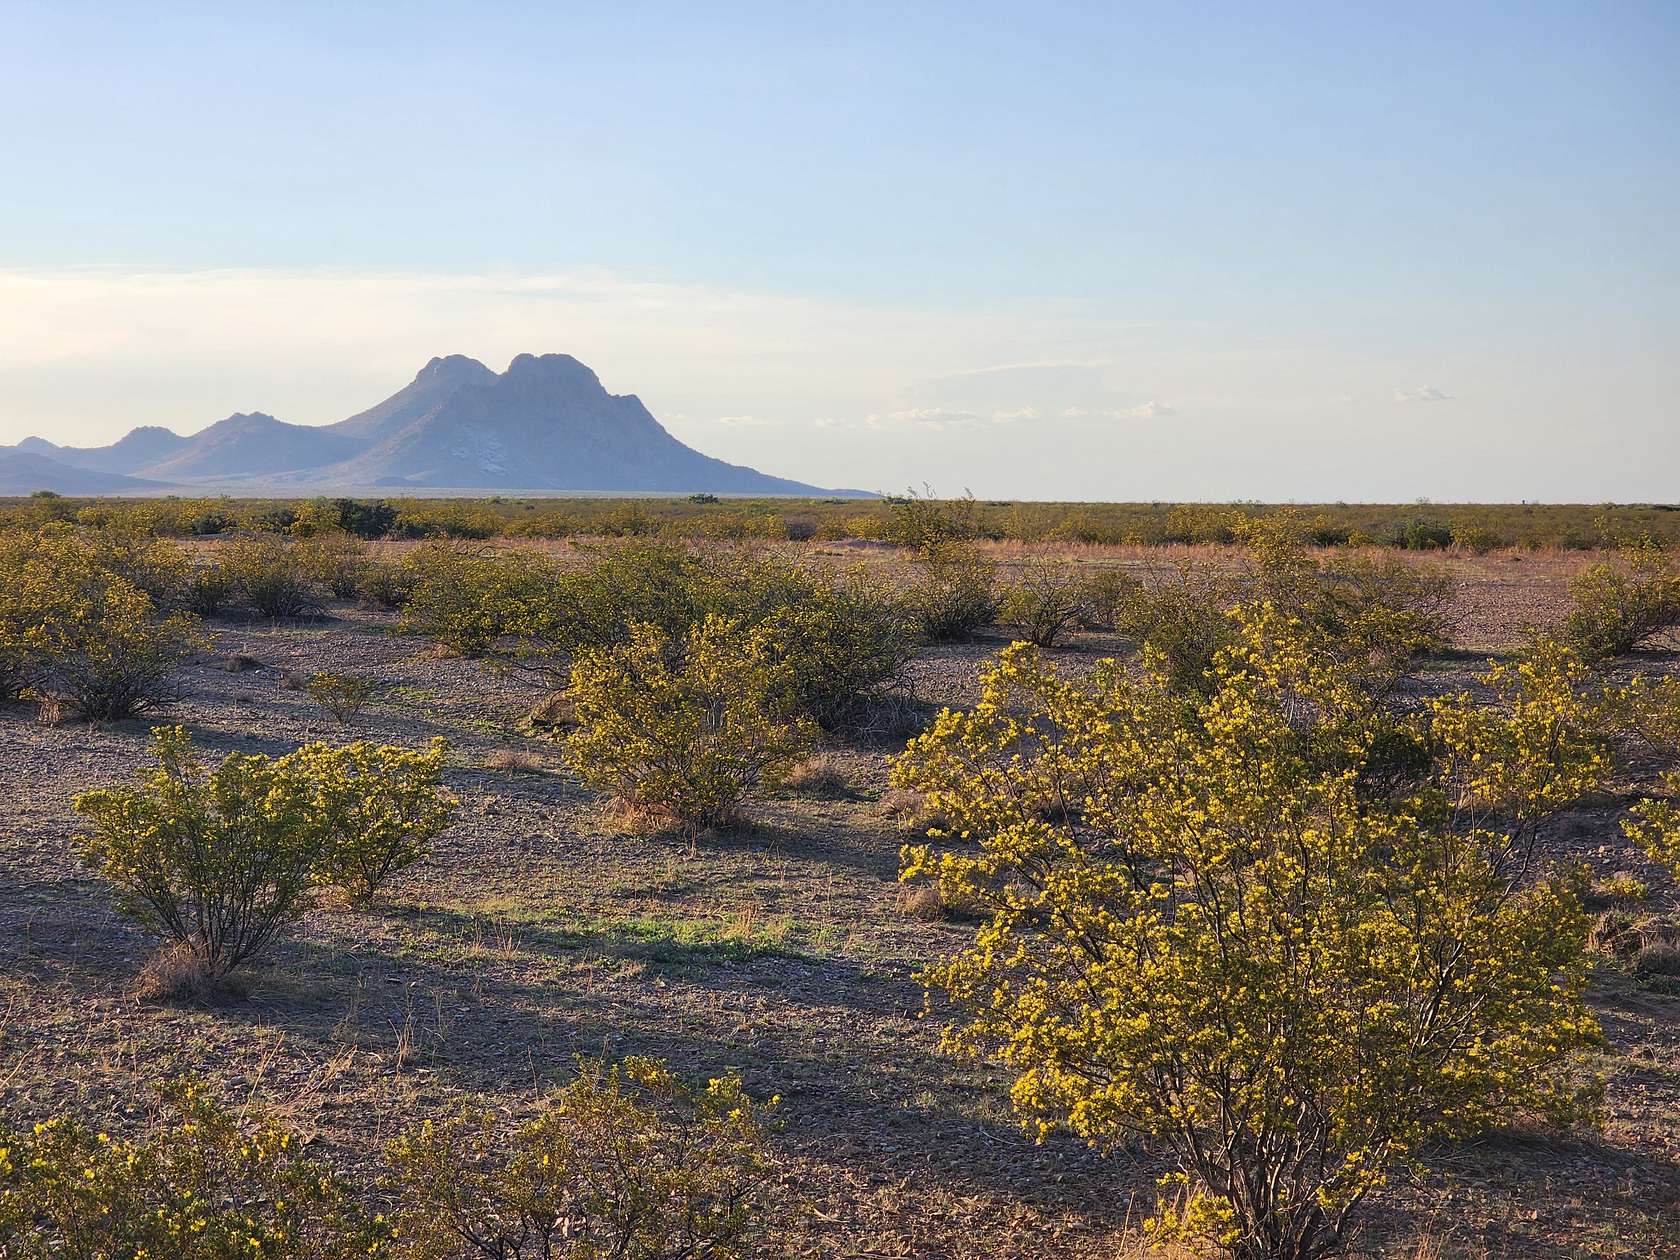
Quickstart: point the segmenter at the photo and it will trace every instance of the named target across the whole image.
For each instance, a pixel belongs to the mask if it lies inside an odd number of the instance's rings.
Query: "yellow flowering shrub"
[[[425,1123],[401,1136],[389,1149],[390,1188],[398,1198],[398,1239],[403,1254],[417,1260],[478,1256],[498,1260],[589,1260],[622,1256],[648,1260],[722,1259],[753,1255],[774,1166],[767,1131],[777,1099],[758,1105],[747,1095],[737,1074],[714,1079],[702,1090],[687,1085],[657,1061],[631,1057],[612,1067],[585,1061],[577,1079],[554,1095],[536,1118],[512,1130],[492,1115],[470,1113],[449,1121]]]
[[[335,1260],[389,1255],[391,1226],[360,1206],[353,1186],[322,1163],[305,1156],[300,1138],[265,1119],[245,1128],[197,1084],[177,1080],[161,1088],[171,1121],[148,1139],[130,1141],[95,1132],[75,1120],[58,1117],[10,1135],[0,1128],[0,1255],[21,1260],[73,1257],[88,1260]]]
[[[1669,554],[1654,541],[1647,539],[1620,545],[1614,560],[1592,565],[1573,578],[1570,589],[1575,605],[1564,621],[1564,634],[1585,659],[1592,661],[1625,654],[1680,626],[1680,577]]]
[[[311,570],[307,555],[296,543],[271,533],[224,544],[217,551],[217,562],[230,588],[250,611],[264,618],[285,619],[311,616],[320,613],[322,605],[322,589]]]
[[[577,724],[566,743],[570,762],[585,782],[631,806],[690,828],[727,823],[747,794],[773,784],[809,750],[815,734],[811,722],[789,713],[787,674],[772,627],[746,628],[738,621],[712,615],[678,639],[653,626],[634,626],[627,644],[581,653],[573,668],[570,692]]]
[[[67,530],[51,529],[23,542],[22,559],[11,570],[0,618],[0,651],[7,659],[12,688],[21,684],[94,720],[117,720],[167,703],[178,697],[175,673],[198,643],[196,620],[183,612],[160,616],[153,598],[113,566],[108,547]]]
[[[340,888],[354,905],[369,905],[390,876],[428,855],[430,843],[453,822],[459,802],[440,785],[447,744],[436,738],[424,752],[358,742],[340,748],[314,742],[279,760],[321,838],[314,868],[317,879]]]
[[[1654,682],[1639,677],[1612,698],[1624,720],[1646,744],[1673,761],[1680,758],[1680,677],[1669,676]],[[1639,846],[1652,861],[1666,868],[1680,880],[1680,769],[1670,768],[1659,776],[1658,786],[1663,795],[1647,797],[1632,807],[1622,831]]]
[[[426,754],[359,744],[340,749],[312,743],[280,758],[231,753],[211,771],[200,762],[183,727],[155,729],[151,746],[158,765],[131,784],[79,794],[74,806],[91,825],[81,841],[84,856],[115,887],[118,907],[154,932],[190,948],[207,975],[220,976],[259,954],[309,906],[311,888],[321,880],[343,884],[355,900],[367,900],[391,872],[419,858],[428,839],[446,827],[454,801],[437,786],[443,751],[438,742]]]
[[[1361,679],[1297,619],[1261,604],[1235,612],[1232,643],[1216,652],[1203,696],[1184,696],[1159,656],[1141,674],[1110,660],[1080,682],[1064,678],[1027,644],[1010,647],[985,674],[975,708],[944,712],[894,766],[894,785],[924,793],[931,813],[949,821],[903,853],[903,878],[936,880],[944,897],[983,907],[988,917],[972,944],[924,973],[962,1012],[944,1037],[951,1050],[996,1058],[1013,1074],[1012,1103],[1040,1135],[1060,1125],[1102,1148],[1142,1135],[1172,1154],[1184,1178],[1154,1218],[1158,1234],[1208,1238],[1245,1260],[1326,1256],[1343,1243],[1360,1205],[1398,1161],[1420,1158],[1427,1140],[1472,1133],[1526,1108],[1561,1116],[1580,1101],[1569,1071],[1571,1053],[1599,1036],[1584,1002],[1586,918],[1566,881],[1536,868],[1538,820],[1598,786],[1608,770],[1574,658],[1552,647],[1489,677],[1501,703],[1481,708],[1462,695],[1439,700],[1420,722],[1427,763],[1412,783],[1372,792],[1364,762],[1394,727]]]

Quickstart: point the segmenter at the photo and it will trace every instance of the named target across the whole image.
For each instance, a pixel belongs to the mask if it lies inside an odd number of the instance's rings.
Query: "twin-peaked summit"
[[[593,371],[570,355],[519,355],[501,375],[465,355],[432,359],[405,388],[373,407],[331,426],[290,425],[263,413],[237,413],[187,438],[155,426],[136,429],[109,447],[70,449],[34,437],[0,451],[0,493],[46,488],[71,493],[158,489],[173,486],[275,492],[365,488],[380,489],[792,494],[826,493],[815,488],[705,456],[672,437],[634,395],[609,395]]]

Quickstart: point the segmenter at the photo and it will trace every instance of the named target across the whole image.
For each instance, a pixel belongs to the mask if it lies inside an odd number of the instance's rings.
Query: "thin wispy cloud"
[[[1177,408],[1169,404],[1155,400],[1150,400],[1133,407],[1108,411],[1108,415],[1117,419],[1151,419],[1175,416],[1179,413]]]
[[[1397,388],[1394,392],[1394,400],[1398,403],[1408,403],[1423,402],[1428,403],[1450,401],[1453,396],[1433,386],[1424,385],[1413,389]]]

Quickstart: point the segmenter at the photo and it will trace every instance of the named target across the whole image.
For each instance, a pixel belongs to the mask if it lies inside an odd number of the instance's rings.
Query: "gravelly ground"
[[[520,735],[516,721],[545,690],[532,678],[434,654],[422,641],[392,636],[378,616],[343,607],[323,622],[286,627],[219,623],[213,656],[186,671],[184,698],[161,718],[185,725],[207,749],[285,752],[305,739],[362,737],[413,745],[441,733],[453,746],[448,782],[464,803],[460,821],[374,912],[317,911],[254,980],[249,1000],[204,1008],[139,1002],[126,992],[152,944],[110,910],[98,880],[74,862],[72,796],[87,786],[126,779],[143,762],[148,722],[42,727],[26,709],[0,710],[0,794],[12,804],[0,851],[0,1102],[29,1116],[67,1109],[138,1123],[148,1081],[188,1069],[277,1108],[342,1159],[365,1160],[402,1124],[475,1093],[517,1109],[569,1074],[576,1054],[658,1053],[692,1074],[738,1065],[755,1093],[783,1095],[791,1197],[803,1204],[789,1250],[833,1256],[1105,1256],[1143,1212],[1158,1168],[1125,1152],[1104,1162],[1065,1139],[1034,1147],[1011,1127],[993,1072],[940,1057],[912,970],[971,931],[960,924],[919,922],[897,909],[898,833],[875,804],[886,783],[887,745],[833,748],[846,789],[787,794],[754,807],[753,827],[696,841],[624,835],[561,766],[554,746]],[[1386,1196],[1376,1235],[1404,1255],[1421,1220],[1453,1256],[1680,1256],[1680,1000],[1639,990],[1615,968],[1602,968],[1593,998],[1607,1029],[1608,1121],[1601,1136],[1507,1135],[1446,1155],[1444,1173]],[[1512,644],[1523,624],[1556,618],[1572,558],[1461,561],[1460,654],[1430,667],[1430,686],[1461,683],[1477,654]],[[376,676],[384,696],[347,729],[285,684],[287,673],[333,668]],[[927,652],[913,670],[918,696],[961,704],[1001,638]],[[1637,864],[1616,832],[1610,800],[1560,820],[1554,845],[1612,871]],[[486,753],[511,745],[538,751],[550,769],[512,779],[480,769]],[[1055,656],[1080,669],[1114,645],[1082,637]],[[262,667],[232,674],[214,666],[232,652],[248,652]]]

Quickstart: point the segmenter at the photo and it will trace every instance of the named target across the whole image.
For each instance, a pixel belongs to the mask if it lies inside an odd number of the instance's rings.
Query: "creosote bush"
[[[551,1097],[537,1117],[513,1129],[492,1114],[474,1113],[413,1128],[390,1146],[388,1187],[399,1200],[398,1233],[402,1254],[421,1260],[485,1257],[489,1260],[626,1257],[648,1260],[723,1260],[755,1254],[774,1166],[767,1131],[778,1100],[755,1104],[733,1073],[694,1090],[657,1061],[632,1057],[613,1067],[586,1060],[577,1079]]]
[[[1587,919],[1567,879],[1540,868],[1536,845],[1541,821],[1604,783],[1609,765],[1578,659],[1553,643],[1487,675],[1495,705],[1447,695],[1426,711],[1428,770],[1399,796],[1360,791],[1361,769],[1390,718],[1358,676],[1297,619],[1267,605],[1242,607],[1198,697],[1186,698],[1159,657],[1142,673],[1106,661],[1085,681],[1066,680],[1027,645],[1012,646],[983,677],[981,703],[969,713],[946,711],[895,766],[894,783],[921,791],[947,824],[904,852],[905,879],[934,878],[945,901],[982,905],[988,915],[973,944],[925,972],[963,1013],[945,1036],[951,1050],[996,1058],[1014,1075],[1012,1098],[1030,1129],[1068,1128],[1102,1149],[1141,1136],[1178,1161],[1178,1188],[1164,1196],[1151,1227],[1158,1236],[1211,1240],[1242,1260],[1315,1260],[1342,1247],[1362,1203],[1396,1165],[1424,1160],[1430,1141],[1472,1135],[1521,1112],[1566,1119],[1590,1105],[1572,1076],[1571,1053],[1600,1035],[1585,1002]]]
[[[320,613],[322,590],[298,544],[273,535],[262,535],[227,543],[219,553],[219,563],[231,588],[246,607],[259,616],[272,619],[286,619],[310,616]]]
[[[198,644],[196,621],[186,613],[159,615],[155,600],[113,565],[122,559],[108,546],[61,529],[50,529],[11,548],[0,599],[0,690],[28,690],[92,719],[116,721],[177,699],[176,671]]]
[[[340,722],[348,723],[354,720],[379,691],[377,680],[365,677],[327,672],[318,672],[311,676],[304,689],[314,702]]]
[[[157,765],[129,786],[92,790],[76,797],[75,807],[90,823],[82,844],[83,855],[115,888],[119,908],[166,940],[188,946],[212,980],[257,956],[309,906],[311,889],[319,882],[339,883],[354,901],[368,901],[386,876],[415,860],[449,820],[454,801],[437,786],[444,748],[436,742],[426,754],[359,744],[340,749],[313,743],[279,758],[231,753],[211,771],[198,761],[184,728],[155,729],[152,746]]]
[[[994,621],[998,611],[995,565],[964,541],[945,541],[924,548],[916,559],[907,600],[924,637],[933,642],[957,641],[969,638]]]
[[[633,808],[693,830],[729,823],[742,800],[756,790],[773,787],[786,770],[809,751],[814,735],[811,722],[790,712],[788,673],[772,631],[712,615],[677,639],[654,626],[633,626],[629,642],[615,648],[587,651],[576,659],[570,691],[577,724],[566,741],[569,761],[585,781]]]
[[[999,620],[1015,627],[1026,641],[1042,647],[1051,647],[1067,628],[1076,623],[1086,612],[1090,595],[1086,582],[1076,565],[1042,556],[1028,560],[1017,578],[1005,587],[998,610]]]
[[[362,1206],[358,1187],[325,1164],[306,1155],[302,1138],[265,1119],[245,1128],[198,1084],[178,1079],[160,1088],[170,1121],[150,1138],[126,1141],[62,1116],[9,1135],[0,1124],[0,1254],[14,1260],[168,1257],[172,1260],[230,1260],[234,1257],[270,1257],[274,1260],[347,1260],[391,1254],[392,1228]]]
[[[1616,559],[1591,566],[1575,576],[1570,589],[1575,604],[1564,623],[1564,634],[1584,658],[1592,662],[1629,653],[1680,627],[1680,575],[1666,551],[1648,539],[1620,546]]]
[[[320,837],[313,870],[317,879],[341,889],[353,905],[370,905],[390,876],[427,856],[431,842],[452,824],[459,802],[440,785],[447,744],[435,738],[424,752],[358,742],[340,748],[313,742],[280,759]]]
[[[1660,776],[1658,785],[1663,795],[1645,798],[1631,808],[1629,817],[1623,821],[1623,831],[1654,862],[1680,880],[1680,770],[1672,767],[1680,757],[1680,678],[1666,677],[1654,683],[1640,677],[1613,695],[1609,702],[1618,710],[1620,719],[1631,726],[1644,742],[1666,756],[1672,766]]]
[[[528,617],[542,590],[558,579],[553,566],[542,557],[523,552],[486,555],[455,544],[440,542],[419,547],[405,561],[409,582],[406,600],[402,605],[399,627],[403,632],[424,634],[461,656],[473,658],[487,656],[509,632],[512,625]]]

